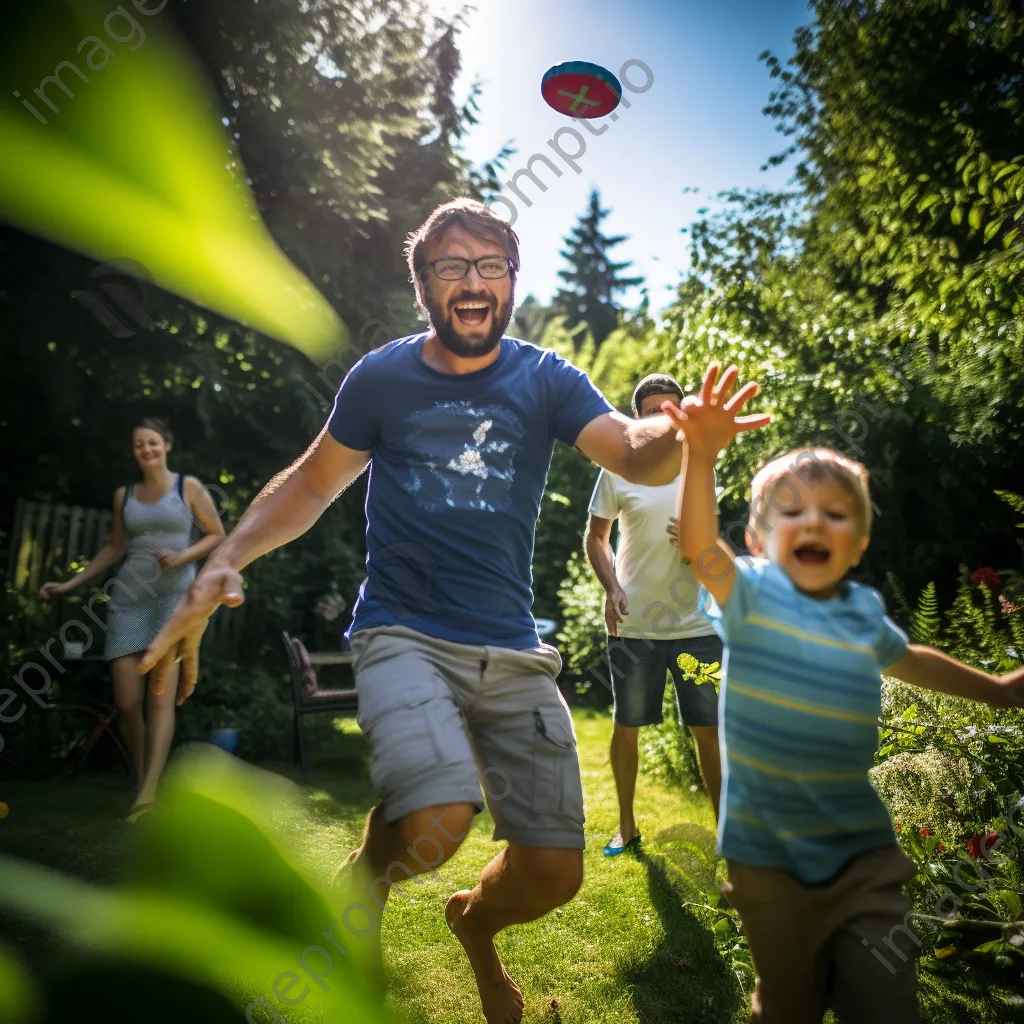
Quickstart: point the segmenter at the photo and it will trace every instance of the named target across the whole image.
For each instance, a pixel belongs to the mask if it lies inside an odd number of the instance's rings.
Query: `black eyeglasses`
[[[480,278],[493,280],[506,277],[514,265],[512,260],[507,257],[486,256],[473,260],[452,257],[438,259],[425,264],[420,269],[421,274],[428,268],[432,268],[437,278],[450,281],[461,280],[468,274],[470,266],[474,266]]]

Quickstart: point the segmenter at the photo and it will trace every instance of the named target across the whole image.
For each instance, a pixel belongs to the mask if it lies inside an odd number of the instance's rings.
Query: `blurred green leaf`
[[[377,922],[371,919],[367,935],[358,936],[338,925],[347,907],[370,902],[366,895],[343,890],[334,898],[322,893],[292,864],[268,824],[293,818],[295,813],[280,782],[212,748],[205,748],[178,764],[166,780],[160,807],[150,815],[144,847],[126,886],[104,891],[8,857],[0,864],[0,904],[58,929],[69,941],[140,964],[227,997],[241,1009],[258,999],[275,999],[275,983],[299,1003],[288,1007],[288,1020],[340,1019],[386,1021],[386,1014],[375,1003],[371,985],[378,972]],[[363,931],[368,915],[359,911],[356,928]]]
[[[4,948],[0,946],[0,1024],[30,1024],[35,1020],[41,1004],[40,995],[35,985],[21,965],[8,954]]]
[[[19,226],[102,261],[125,259],[138,261],[161,287],[292,344],[319,362],[332,357],[349,339],[335,311],[280,250],[265,227],[245,182],[243,166],[222,126],[218,125],[196,67],[158,19],[146,18],[144,45],[123,49],[73,95],[45,124],[14,103],[0,108],[0,141],[6,157],[0,164],[0,213]],[[14,87],[39,80],[75,52],[73,41],[89,35],[109,10],[95,0],[48,0],[35,8],[36,17],[4,32],[0,46],[0,79]],[[123,125],[132,125],[131,144],[126,146]]]

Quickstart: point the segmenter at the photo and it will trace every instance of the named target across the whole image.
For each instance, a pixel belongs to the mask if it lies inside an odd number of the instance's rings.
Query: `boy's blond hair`
[[[775,458],[761,468],[753,478],[749,529],[763,545],[765,538],[767,525],[763,506],[767,503],[770,507],[782,509],[786,506],[774,503],[775,491],[780,481],[794,474],[804,483],[812,486],[824,480],[833,480],[845,488],[853,500],[855,518],[864,538],[870,537],[872,521],[872,505],[870,496],[868,471],[862,464],[850,459],[827,447],[816,447],[795,450]]]

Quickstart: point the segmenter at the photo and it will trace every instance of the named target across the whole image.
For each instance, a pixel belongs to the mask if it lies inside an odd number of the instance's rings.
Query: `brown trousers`
[[[725,893],[739,914],[749,941],[759,981],[753,1000],[753,1020],[759,1024],[820,1024],[826,1008],[831,1008],[841,1024],[918,1024],[916,965],[920,944],[912,928],[911,907],[901,888],[915,873],[913,863],[895,846],[873,850],[855,859],[834,882],[820,886],[802,885],[784,872],[729,861]]]

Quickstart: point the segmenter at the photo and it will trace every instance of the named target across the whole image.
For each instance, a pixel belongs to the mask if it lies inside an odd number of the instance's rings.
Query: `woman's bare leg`
[[[147,690],[144,770],[142,783],[136,801],[137,806],[154,802],[158,785],[170,751],[175,725],[175,706],[177,694],[177,678],[179,669],[176,665],[164,692],[158,696]]]
[[[141,788],[144,772],[145,726],[143,715],[143,679],[137,672],[138,655],[129,655],[112,660],[110,666],[113,680],[114,702],[118,710],[119,729],[130,759],[137,789]]]

